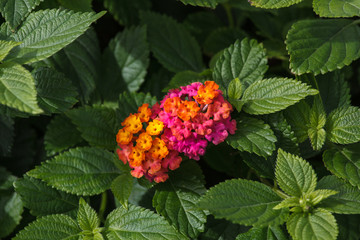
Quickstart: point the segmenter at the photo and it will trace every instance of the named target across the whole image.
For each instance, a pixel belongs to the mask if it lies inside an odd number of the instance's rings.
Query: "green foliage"
[[[111,184],[111,190],[113,193],[115,197],[121,204],[124,208],[126,208],[128,204],[128,200],[132,191],[133,187],[133,177],[128,173],[124,173],[115,178]]]
[[[108,151],[97,148],[82,147],[82,148],[71,149],[43,163],[39,166],[27,173],[29,176],[41,179],[57,189],[70,193],[79,195],[88,196],[98,194],[109,188],[112,181],[119,174],[119,170],[116,167],[114,161],[116,161],[115,156]]]
[[[2,61],[7,55],[11,50],[13,48],[21,44],[22,43],[12,41],[8,41],[0,40],[0,61]]]
[[[324,128],[326,121],[326,114],[324,110],[323,105],[319,97],[314,98],[314,102],[310,112],[309,120],[309,124],[308,135],[313,149],[316,150],[320,150],[322,147],[325,141],[326,137],[326,132]]]
[[[313,7],[315,12],[321,17],[349,17],[360,16],[360,3],[356,1],[346,0],[337,0],[333,1],[327,0],[314,0],[313,3]]]
[[[310,122],[310,118],[311,110],[310,106],[304,101],[300,101],[300,102],[290,107],[284,112],[286,119],[289,123],[291,127],[294,132],[294,134],[300,143],[305,141],[308,137],[308,126]]]
[[[288,238],[286,234],[282,228],[278,226],[271,226],[262,228],[256,227],[254,227],[247,232],[239,235],[236,238],[236,240],[254,240],[258,239],[269,240],[287,240]]]
[[[192,6],[197,6],[208,7],[215,8],[218,2],[220,2],[220,0],[179,0],[186,5],[187,4],[194,5]]]
[[[290,6],[301,2],[304,0],[269,0],[271,1],[263,0],[253,0],[251,3],[253,6],[270,9],[277,8],[289,7]]]
[[[77,216],[77,221],[80,227],[83,231],[82,234],[90,239],[102,239],[102,237],[99,231],[100,220],[97,215],[96,211],[89,206],[85,201],[85,200],[81,198],[79,202],[79,208]]]
[[[2,133],[0,136],[0,144],[1,142],[0,149],[0,156],[5,156],[10,153],[14,138],[14,122],[11,118],[3,116],[0,115],[0,132]]]
[[[125,92],[119,95],[119,107],[117,111],[117,116],[120,122],[122,122],[131,113],[135,113],[138,111],[138,107],[139,107],[144,103],[148,103],[150,107],[151,106],[156,103],[156,98],[151,96],[148,92],[148,94],[140,93],[131,93]]]

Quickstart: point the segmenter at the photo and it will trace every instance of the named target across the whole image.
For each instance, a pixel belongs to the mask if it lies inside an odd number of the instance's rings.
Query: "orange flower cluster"
[[[169,154],[169,150],[162,139],[158,137],[162,132],[164,127],[164,123],[156,119],[150,121],[152,112],[148,104],[144,104],[138,108],[138,113],[131,114],[120,124],[124,127],[119,130],[117,135],[116,140],[120,148],[116,150],[121,161],[122,160],[124,164],[129,163],[129,165],[132,169],[131,174],[135,177],[139,178],[145,175],[150,181],[155,180],[155,182],[164,182],[168,177],[167,172],[169,167],[172,171],[180,166],[181,157],[173,153]]]

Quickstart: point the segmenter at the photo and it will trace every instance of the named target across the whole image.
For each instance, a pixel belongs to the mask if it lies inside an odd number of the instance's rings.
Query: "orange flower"
[[[125,127],[124,128],[124,129],[129,132],[134,134],[135,133],[139,132],[142,128],[143,127],[140,118],[136,115],[138,114],[131,114],[120,124]]]
[[[148,122],[152,113],[150,108],[148,108],[149,106],[149,104],[145,103],[140,107],[138,109],[138,115],[142,123],[143,122]]]
[[[191,119],[189,118],[194,118],[200,110],[200,109],[196,102],[192,101],[185,101],[187,100],[183,101],[182,102],[179,107],[177,114],[179,118],[180,118],[184,121],[188,121]]]
[[[116,139],[117,143],[125,145],[129,143],[132,139],[133,135],[132,133],[127,131],[124,129],[120,129],[117,134],[116,137]]]
[[[173,114],[171,115],[176,115],[178,107],[179,107],[181,100],[179,97],[172,97],[174,98],[169,98],[165,101],[164,106],[164,110],[167,112]]]
[[[167,147],[166,146],[164,141],[158,138],[155,138],[152,143],[152,147],[151,148],[149,151],[154,159],[162,159],[166,157],[169,152]]]
[[[132,147],[131,154],[130,152],[129,159],[130,160],[129,163],[134,167],[142,166],[141,165],[142,163],[145,159],[145,153],[140,149],[136,147]]]
[[[212,103],[212,100],[218,96],[219,92],[217,91],[219,88],[219,86],[213,81],[207,81],[206,80],[205,85],[201,85],[198,90],[197,95],[194,97],[199,104],[208,104]]]
[[[144,132],[145,133],[141,133],[136,141],[136,147],[144,151],[146,151],[150,149],[152,145],[152,138],[148,133]]]
[[[148,127],[146,128],[146,132],[151,135],[159,135],[163,129],[164,127],[164,123],[156,119],[153,120],[153,121],[149,123]]]

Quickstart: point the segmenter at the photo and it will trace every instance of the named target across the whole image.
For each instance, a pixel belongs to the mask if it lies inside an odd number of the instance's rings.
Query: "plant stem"
[[[234,21],[233,16],[232,14],[230,5],[228,3],[224,3],[222,6],[224,7],[227,17],[230,28],[233,28],[234,26]]]
[[[101,197],[101,201],[99,210],[99,214],[98,214],[101,221],[102,222],[104,222],[104,214],[106,209],[107,203],[107,193],[106,191],[102,193]]]
[[[274,192],[279,196],[284,199],[291,197],[289,196],[280,190],[278,189],[273,189]]]

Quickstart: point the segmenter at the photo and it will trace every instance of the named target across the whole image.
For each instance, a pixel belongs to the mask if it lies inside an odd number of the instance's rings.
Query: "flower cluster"
[[[182,153],[186,156],[192,159],[199,160],[205,153],[208,142],[215,144],[219,144],[225,140],[229,134],[234,134],[236,129],[236,121],[231,119],[230,113],[233,110],[231,104],[224,99],[218,85],[212,81],[207,81],[203,84],[198,82],[176,89],[170,90],[161,102],[156,104],[150,109],[147,103],[138,108],[138,113],[132,114],[122,122],[123,128],[119,130],[117,137],[117,141],[120,148],[117,151],[119,157],[126,165],[127,161],[132,169],[132,175],[139,178],[143,176],[147,177],[150,181],[161,182],[165,181],[168,177],[167,173],[168,169],[173,170],[179,167],[182,160],[178,154]]]

